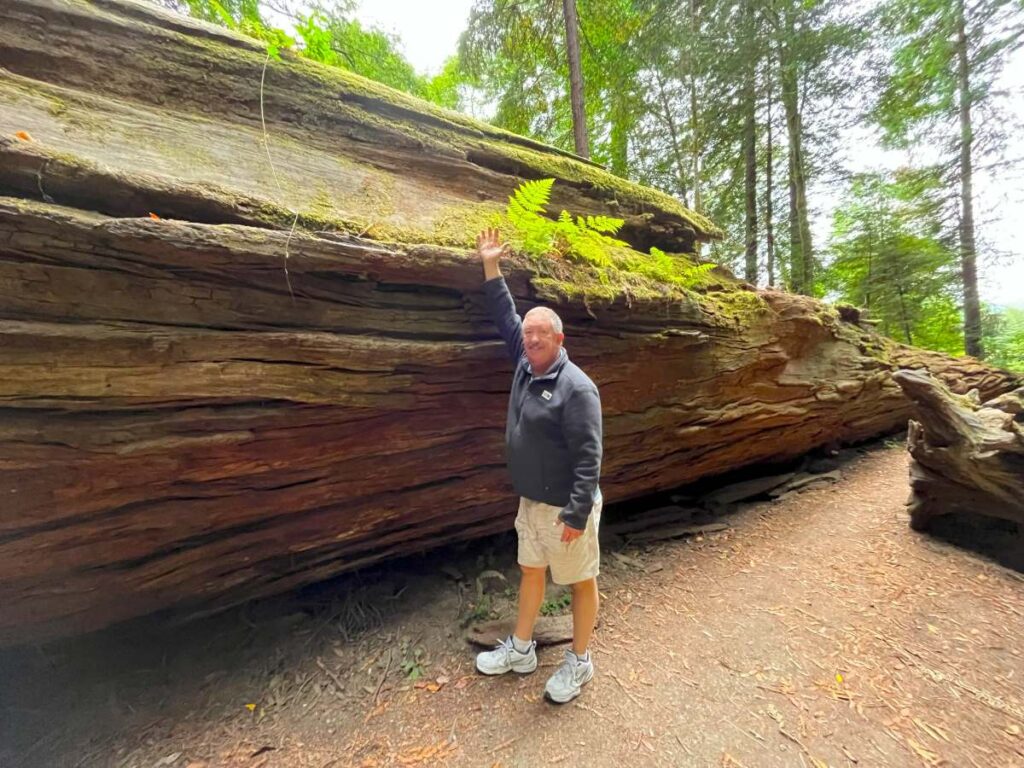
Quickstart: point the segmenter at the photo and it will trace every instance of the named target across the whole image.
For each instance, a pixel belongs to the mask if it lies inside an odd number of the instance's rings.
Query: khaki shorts
[[[549,505],[521,497],[515,525],[518,536],[518,564],[528,567],[550,567],[553,583],[561,585],[568,585],[591,579],[599,575],[600,555],[598,536],[603,499],[599,495],[588,518],[586,529],[580,537],[568,544],[561,541],[563,525],[555,525],[562,507]]]

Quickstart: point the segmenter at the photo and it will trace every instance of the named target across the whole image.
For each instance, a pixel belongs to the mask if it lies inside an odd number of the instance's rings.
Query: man
[[[545,695],[554,702],[565,703],[579,695],[582,686],[593,678],[594,667],[588,647],[597,615],[599,597],[596,579],[600,559],[598,535],[602,498],[598,485],[602,453],[601,403],[596,385],[567,357],[561,320],[550,308],[535,307],[520,320],[500,269],[500,258],[508,253],[496,230],[488,229],[477,236],[477,249],[485,274],[484,291],[490,313],[515,365],[507,416],[506,439],[508,465],[514,488],[521,498],[515,525],[518,536],[518,561],[522,571],[517,621],[514,633],[489,652],[478,654],[476,668],[484,674],[531,673],[537,666],[533,628],[544,597],[548,567],[555,583],[572,585],[573,644],[562,665],[546,683]]]

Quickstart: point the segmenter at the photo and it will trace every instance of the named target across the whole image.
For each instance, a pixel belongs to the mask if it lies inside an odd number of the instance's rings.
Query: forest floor
[[[73,640],[0,653],[0,764],[11,768],[101,766],[153,768],[323,768],[403,766],[807,766],[1024,766],[1024,566],[1016,533],[954,520],[930,535],[912,532],[905,511],[908,457],[903,446],[892,440],[842,454],[841,480],[831,486],[738,506],[721,519],[730,527],[718,533],[639,545],[617,542],[603,551],[601,623],[592,646],[597,674],[575,702],[559,707],[542,699],[543,684],[561,660],[564,646],[543,647],[536,674],[488,679],[473,672],[474,649],[462,636],[468,621],[514,611],[512,586],[478,599],[477,574],[495,569],[515,583],[514,539],[511,534],[424,554],[289,595],[175,627],[156,617]],[[546,612],[563,611],[566,600],[552,586]]]

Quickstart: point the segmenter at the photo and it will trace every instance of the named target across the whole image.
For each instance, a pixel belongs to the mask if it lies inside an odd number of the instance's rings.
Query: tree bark
[[[656,73],[658,80],[659,96],[665,116],[666,123],[669,133],[677,173],[679,193],[684,205],[688,205],[688,187],[686,177],[686,170],[687,166],[679,137],[679,132],[672,114],[672,108],[665,92],[665,83],[660,73]]]
[[[693,209],[699,213],[703,213],[703,206],[701,176],[701,156],[699,110],[699,105],[697,91],[696,58],[691,52],[688,56],[688,68],[687,77],[690,102],[690,133],[691,175],[693,190]],[[697,31],[697,15],[696,0],[689,0],[689,18],[691,39],[696,39]]]
[[[982,405],[971,398],[956,397],[944,386],[923,371],[898,371],[893,377],[916,406],[908,435],[908,448],[914,460],[910,472],[912,495],[908,503],[912,527],[922,531],[937,516],[960,512],[971,512],[1013,521],[1024,528],[1024,388],[1005,394]]]
[[[957,84],[959,98],[961,210],[959,233],[960,239],[961,266],[964,294],[964,327],[966,352],[980,359],[984,357],[980,304],[977,281],[976,247],[974,225],[972,178],[972,153],[973,139],[972,116],[972,97],[970,79],[969,43],[966,31],[964,0],[956,0],[955,7],[956,19]]]
[[[578,33],[579,29],[575,0],[563,0],[563,11],[566,33],[566,46],[570,77],[570,95],[576,154],[583,158],[590,158],[585,112],[584,85],[583,81]]]
[[[258,43],[135,3],[10,0],[0,8],[0,126],[17,126],[34,140],[0,138],[0,524],[0,644],[85,631],[172,606],[184,614],[215,610],[433,546],[509,530],[515,503],[503,463],[503,427],[511,367],[483,307],[481,266],[466,249],[523,176],[557,176],[558,205],[573,212],[632,216],[631,242],[672,251],[718,235],[714,226],[667,196],[632,185],[570,156],[290,55],[270,61]],[[544,302],[565,320],[570,355],[600,385],[605,423],[604,496],[611,502],[667,489],[756,462],[787,460],[826,442],[855,441],[899,428],[911,409],[890,375],[894,367],[925,367],[946,382],[992,395],[1018,385],[1010,376],[975,362],[901,347],[806,297],[746,290],[722,270],[700,294],[656,283],[639,292],[635,282],[590,290],[581,267],[511,258],[504,271],[521,311]]]
[[[780,58],[780,82],[787,127],[789,180],[790,270],[791,289],[795,292],[809,295],[813,289],[813,254],[806,196],[806,167],[802,144],[802,120],[799,102],[799,79],[796,62],[789,50],[796,32],[792,8],[785,11],[786,40],[779,46]]]
[[[744,121],[742,141],[744,158],[745,212],[745,258],[744,279],[751,284],[756,286],[758,275],[757,179],[756,132],[756,86],[755,82],[756,62],[751,51],[746,66],[743,91],[744,111]],[[748,42],[753,40],[753,11],[748,1],[744,6],[746,37]]]
[[[771,54],[766,57],[767,76],[765,85],[767,98],[766,137],[765,170],[765,222],[767,261],[767,283],[769,287],[774,287],[776,266],[775,259],[775,239],[773,209],[773,195],[774,191],[773,170],[774,157],[773,136],[773,91],[774,85],[771,75]]]

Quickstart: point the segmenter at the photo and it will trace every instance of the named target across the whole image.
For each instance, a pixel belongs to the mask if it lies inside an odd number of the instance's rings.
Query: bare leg
[[[535,622],[545,595],[546,577],[546,568],[540,568],[521,566],[522,573],[518,603],[518,617],[514,633],[517,638],[524,641],[532,640]]]
[[[573,651],[578,655],[582,656],[587,651],[596,621],[599,602],[599,593],[595,577],[585,581],[579,582],[572,585],[573,641]]]

